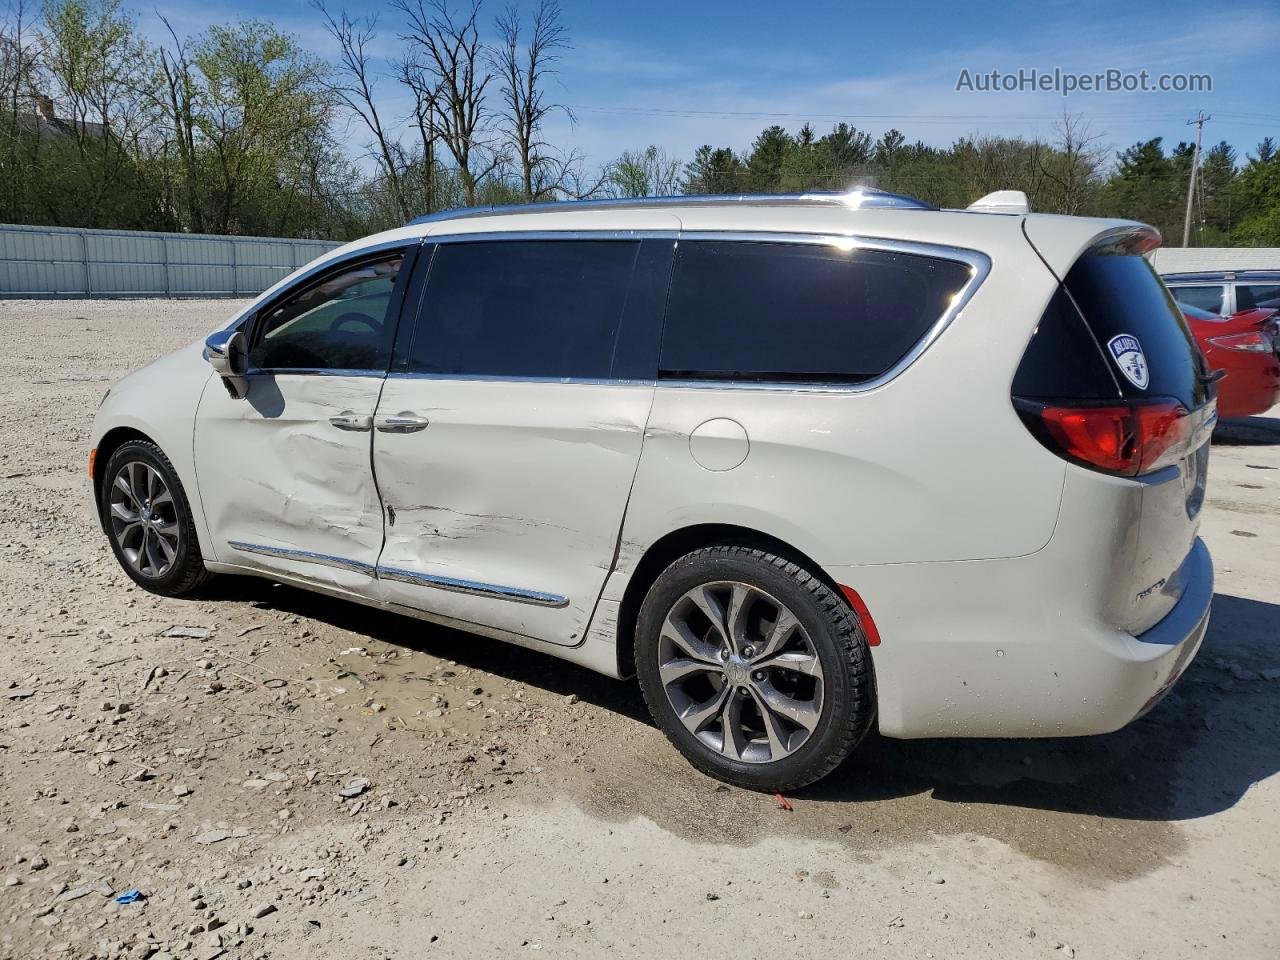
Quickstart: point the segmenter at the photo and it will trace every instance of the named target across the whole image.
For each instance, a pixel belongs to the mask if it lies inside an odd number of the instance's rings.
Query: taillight
[[[1104,405],[1046,403],[1018,400],[1016,405],[1024,420],[1045,446],[1073,462],[1108,473],[1124,476],[1138,476],[1177,462],[1187,454],[1193,431],[1192,419],[1184,405],[1170,398],[1148,401]]]
[[[1251,352],[1270,353],[1274,350],[1273,342],[1267,334],[1259,331],[1250,331],[1248,332],[1209,338],[1209,342],[1219,347],[1232,350]]]

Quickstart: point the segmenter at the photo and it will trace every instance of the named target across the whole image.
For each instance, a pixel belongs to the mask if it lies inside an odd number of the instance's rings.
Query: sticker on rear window
[[[1119,334],[1108,341],[1108,347],[1118,367],[1128,380],[1140,389],[1145,389],[1149,382],[1149,369],[1141,344],[1137,338],[1128,334]]]

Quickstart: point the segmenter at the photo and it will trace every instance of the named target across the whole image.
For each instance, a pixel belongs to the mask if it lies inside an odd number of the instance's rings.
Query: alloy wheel
[[[788,607],[761,589],[740,581],[710,582],[688,591],[674,603],[663,622],[658,644],[659,676],[669,702],[683,726],[706,746],[732,760],[766,764],[791,755],[807,741],[821,719],[823,704],[823,671],[817,651],[806,630]]]
[[[180,544],[180,527],[173,495],[161,473],[149,463],[136,460],[123,464],[112,480],[109,502],[109,517],[112,534],[126,562],[141,576],[154,579],[164,576],[173,567]]]

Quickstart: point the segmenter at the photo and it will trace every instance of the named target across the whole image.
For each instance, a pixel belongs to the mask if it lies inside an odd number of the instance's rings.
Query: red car
[[[1179,304],[1211,370],[1225,370],[1225,375],[1218,383],[1218,413],[1221,418],[1246,417],[1264,412],[1280,402],[1280,323],[1274,310],[1258,308],[1240,311],[1226,318],[1185,304]]]

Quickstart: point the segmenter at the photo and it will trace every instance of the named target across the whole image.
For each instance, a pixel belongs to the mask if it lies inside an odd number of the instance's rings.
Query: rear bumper
[[[1181,597],[1157,624],[1136,636],[1100,620],[1088,591],[1105,587],[1082,571],[1078,555],[1068,572],[1049,551],[1015,560],[943,564],[911,564],[888,568],[847,568],[829,571],[842,583],[857,584],[884,639],[873,651],[881,733],[894,737],[1047,737],[1103,734],[1122,728],[1163,698],[1194,657],[1206,632],[1213,591],[1213,566],[1207,547],[1197,538],[1186,560]],[[1071,580],[1086,582],[1081,595],[1068,596],[1061,587]]]

